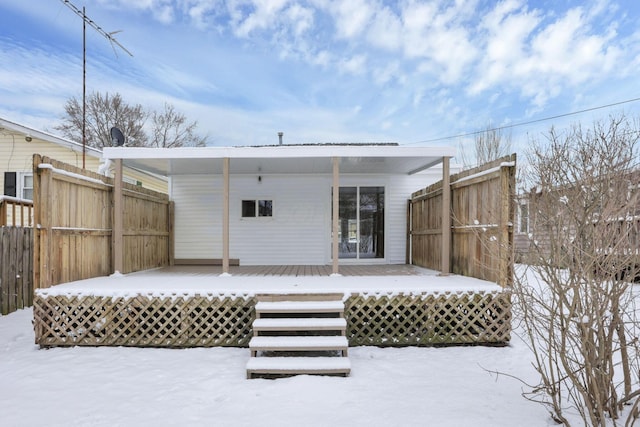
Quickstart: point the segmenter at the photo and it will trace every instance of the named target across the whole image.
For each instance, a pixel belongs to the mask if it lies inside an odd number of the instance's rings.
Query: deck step
[[[351,367],[348,357],[348,340],[346,336],[347,323],[344,314],[344,295],[339,293],[317,294],[313,292],[303,294],[264,294],[256,295],[255,318],[252,324],[253,336],[249,344],[251,356],[247,364],[247,378],[258,376],[266,376],[273,377],[305,374],[322,375],[349,375]]]
[[[261,318],[254,320],[253,325],[254,334],[258,332],[269,331],[346,331],[346,320],[343,318]]]
[[[274,313],[282,314],[293,313],[338,313],[342,314],[344,311],[344,303],[340,301],[261,301],[256,304],[255,308],[257,317],[265,313],[273,314]]]
[[[344,336],[258,336],[252,338],[249,344],[249,348],[253,351],[342,351],[346,351],[348,347],[348,339]]]
[[[305,374],[314,375],[342,375],[346,376],[350,374],[351,366],[349,359],[345,357],[251,357],[247,364],[247,378],[252,378],[256,375],[301,375]]]

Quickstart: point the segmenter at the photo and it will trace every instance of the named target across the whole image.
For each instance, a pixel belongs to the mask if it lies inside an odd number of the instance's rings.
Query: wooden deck
[[[297,276],[295,277],[330,276],[332,273],[332,265],[266,265],[264,266],[230,266],[229,273],[234,276]],[[411,265],[399,264],[379,264],[375,265],[341,265],[339,268],[339,273],[344,276],[409,276],[424,275],[429,273],[438,274],[435,272]],[[160,271],[172,273],[183,273],[222,274],[222,266],[184,265],[178,265],[164,268]]]
[[[340,267],[341,277],[331,277],[331,266],[231,266],[231,276],[222,275],[221,266],[177,266],[112,277],[94,278],[36,291],[34,299],[34,327],[37,344],[45,347],[79,345],[159,347],[179,347],[248,346],[254,334],[253,328],[284,326],[255,324],[257,295],[280,295],[337,293],[344,303],[344,318],[341,323],[350,346],[359,345],[389,346],[475,344],[504,345],[510,341],[511,293],[487,281],[451,276],[443,277],[436,271],[408,265],[379,265],[344,265]],[[263,319],[272,322],[287,319]]]

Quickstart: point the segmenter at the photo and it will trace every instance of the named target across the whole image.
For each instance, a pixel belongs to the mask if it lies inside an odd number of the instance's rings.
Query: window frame
[[[262,219],[262,220],[274,218],[274,207],[275,203],[273,198],[268,198],[264,197],[262,198],[242,198],[241,201],[240,216],[242,220]],[[261,202],[268,202],[270,205],[270,209],[269,215],[261,215]],[[253,201],[253,215],[245,215],[245,203],[249,203]]]

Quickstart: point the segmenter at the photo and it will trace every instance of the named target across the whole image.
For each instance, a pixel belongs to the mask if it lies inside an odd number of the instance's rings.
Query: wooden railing
[[[33,227],[33,201],[21,199],[9,196],[0,196],[0,226],[12,226]]]

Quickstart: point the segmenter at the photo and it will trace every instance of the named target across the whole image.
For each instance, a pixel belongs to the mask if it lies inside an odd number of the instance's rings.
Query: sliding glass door
[[[339,259],[361,259],[384,258],[384,187],[357,187],[339,187]]]

